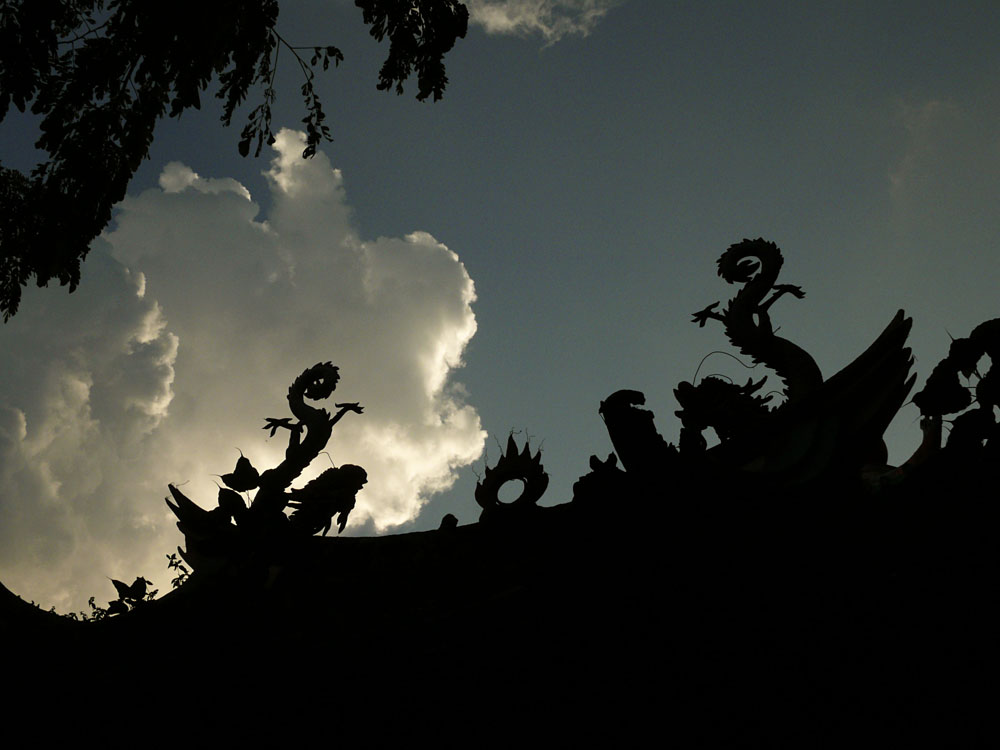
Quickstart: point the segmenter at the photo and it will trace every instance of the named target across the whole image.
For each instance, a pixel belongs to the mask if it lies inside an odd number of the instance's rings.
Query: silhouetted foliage
[[[217,77],[216,97],[223,100],[222,124],[229,125],[238,107],[257,89],[260,97],[240,135],[238,150],[244,157],[275,141],[271,123],[275,75],[282,47],[293,56],[305,79],[301,89],[307,113],[303,121],[307,135],[304,157],[312,156],[321,141],[332,139],[322,104],[313,84],[315,66],[337,65],[344,57],[336,47],[294,47],[277,30],[279,0],[223,0],[209,4],[187,0],[163,3],[140,0],[0,0],[0,122],[11,106],[42,116],[40,138],[35,145],[50,156],[28,176],[0,165],[0,307],[5,321],[17,312],[22,289],[33,277],[40,287],[55,279],[74,290],[80,282],[80,265],[91,243],[110,221],[113,206],[124,198],[129,181],[148,152],[160,117],[179,117],[186,109],[201,107],[201,96]],[[419,99],[440,98],[446,83],[443,56],[467,30],[468,12],[458,0],[422,0],[415,2],[356,0],[375,39],[390,38],[389,54],[379,74],[378,89],[403,91],[403,82],[416,71]]]
[[[955,414],[951,421],[951,432],[948,439],[948,447],[957,446],[967,450],[974,450],[982,446],[983,441],[992,439],[999,432],[995,412],[1000,406],[1000,371],[993,367],[1000,359],[1000,318],[980,323],[966,338],[953,339],[947,356],[936,365],[921,391],[912,397],[925,419],[941,423],[944,415]],[[984,374],[979,371],[980,360],[989,357],[990,367]],[[962,385],[960,375],[966,379],[976,378],[976,386]]]
[[[252,465],[248,459],[241,454],[236,466],[232,473],[221,475],[223,481],[233,492],[246,491],[254,489],[258,486],[259,478],[259,473]]]
[[[380,71],[378,90],[389,90],[394,87],[397,94],[403,94],[403,83],[415,69],[418,82],[417,100],[424,100],[432,95],[434,100],[441,99],[447,80],[442,57],[452,48],[458,37],[464,37],[468,21],[468,12],[464,5],[452,0],[357,0],[355,4],[363,9],[365,23],[371,25],[371,35],[379,42],[388,34],[390,42],[389,55]]]
[[[137,577],[131,585],[112,579],[112,583],[118,594],[118,600],[109,602],[108,615],[123,614],[136,608],[146,601],[154,600],[158,591],[148,589],[150,582],[142,577]]]
[[[171,584],[172,588],[178,588],[188,581],[190,575],[190,571],[179,558],[177,553],[166,554],[168,562],[168,569],[177,571],[177,575],[171,579]]]
[[[140,576],[130,585],[115,579],[110,579],[118,594],[118,599],[109,602],[107,607],[100,607],[95,604],[95,597],[89,598],[90,613],[82,611],[78,614],[71,612],[66,615],[69,619],[87,622],[99,621],[115,615],[124,614],[140,606],[145,602],[154,600],[159,590],[149,590],[150,581]]]
[[[109,615],[108,608],[99,607],[95,602],[96,597],[92,596],[87,600],[91,608],[91,612],[81,611],[79,614],[75,612],[70,612],[65,615],[68,619],[86,622],[99,621],[104,619]]]

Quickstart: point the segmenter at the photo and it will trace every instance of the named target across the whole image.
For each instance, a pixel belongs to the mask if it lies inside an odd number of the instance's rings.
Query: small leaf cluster
[[[382,90],[395,90],[397,94],[403,94],[403,83],[412,72],[416,72],[418,89],[417,99],[423,101],[430,97],[436,101],[442,97],[447,81],[443,59],[445,54],[451,50],[458,38],[464,38],[467,33],[469,14],[464,4],[455,0],[356,0],[355,4],[362,9],[365,23],[371,26],[370,33],[378,42],[388,36],[390,44],[389,54],[380,71],[377,89]]]
[[[105,619],[109,613],[107,608],[98,607],[95,603],[96,596],[89,597],[89,605],[91,608],[91,612],[82,611],[78,614],[73,611],[64,616],[70,619],[76,621],[93,622]]]
[[[112,579],[112,583],[115,587],[118,594],[118,599],[110,602],[107,611],[108,616],[125,613],[134,609],[143,603],[155,599],[158,591],[148,589],[150,582],[142,577],[137,577],[130,586],[118,580]]]
[[[277,0],[224,0],[206,5],[188,0],[160,3],[137,0],[4,0],[0,8],[0,120],[11,104],[41,116],[40,136],[35,145],[50,156],[26,177],[5,168],[0,174],[0,190],[7,199],[0,220],[0,308],[6,320],[17,311],[22,287],[33,277],[40,287],[55,279],[74,290],[80,281],[80,265],[93,241],[110,221],[112,207],[123,199],[130,180],[149,151],[156,123],[164,116],[179,117],[187,108],[201,108],[201,95],[215,76],[228,77],[219,93],[233,106],[244,99],[253,78],[231,73],[253,65],[267,53],[278,12]]]
[[[324,48],[318,47],[313,48],[313,54],[308,66],[302,65],[305,78],[301,91],[307,110],[307,116],[301,121],[306,125],[307,139],[307,145],[303,152],[303,158],[309,158],[315,155],[316,149],[322,140],[332,141],[329,127],[323,123],[325,117],[320,100],[314,89],[313,83],[315,66],[321,61],[323,70],[328,70],[332,58],[335,67],[343,60],[343,56],[339,49],[330,46]]]
[[[178,588],[188,581],[191,575],[190,571],[178,556],[177,553],[166,554],[168,562],[168,569],[177,571],[177,575],[171,580],[171,585],[174,589]]]
[[[110,579],[118,594],[118,599],[109,602],[108,607],[104,608],[95,604],[95,597],[89,597],[90,613],[82,611],[78,614],[72,611],[66,615],[69,619],[87,622],[99,621],[115,615],[123,614],[133,610],[146,602],[151,601],[157,596],[159,590],[149,590],[150,582],[142,577],[137,577],[131,585],[115,579]]]
[[[336,66],[344,59],[340,50],[333,46],[319,47],[295,47],[286,42],[277,32],[272,30],[268,55],[262,58],[255,80],[264,85],[262,102],[250,112],[247,124],[242,131],[238,147],[240,154],[246,158],[255,140],[254,157],[259,156],[264,144],[273,145],[275,136],[271,126],[273,105],[277,95],[273,84],[277,69],[278,53],[283,46],[294,56],[304,76],[301,92],[307,112],[302,121],[307,127],[307,145],[303,153],[304,159],[314,156],[321,141],[333,141],[330,129],[323,122],[326,117],[319,97],[314,88],[315,67],[320,63],[324,71],[328,70],[331,62]],[[299,50],[312,50],[312,55],[308,63],[299,55]],[[227,110],[227,115],[231,117],[231,110]],[[229,120],[224,116],[227,125]]]

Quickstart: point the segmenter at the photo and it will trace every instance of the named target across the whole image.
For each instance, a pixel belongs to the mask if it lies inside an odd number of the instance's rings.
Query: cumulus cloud
[[[525,35],[541,34],[550,45],[569,35],[587,36],[608,11],[620,4],[621,0],[467,0],[471,21],[482,26],[487,33]]]
[[[167,329],[159,304],[143,295],[143,276],[129,271],[99,249],[88,259],[88,283],[73,295],[33,291],[20,314],[0,331],[4,356],[0,361],[0,576],[7,585],[31,598],[64,608],[82,599],[70,595],[71,581],[88,581],[92,594],[103,594],[107,575],[118,574],[121,560],[143,556],[142,546],[150,542],[163,513],[152,503],[140,504],[124,488],[143,482],[142,457],[150,439],[166,418],[173,395],[174,365],[178,350],[178,337]],[[120,548],[107,543],[122,537]]]
[[[250,192],[241,184],[233,178],[213,179],[202,178],[194,170],[180,162],[170,162],[164,168],[158,180],[160,186],[164,192],[175,193],[191,188],[203,193],[214,193],[231,192],[244,197],[247,201],[251,200]]]
[[[72,296],[34,293],[0,336],[5,353],[0,375],[0,578],[13,590],[62,609],[77,607],[94,593],[100,601],[114,596],[106,576],[129,578],[141,574],[165,583],[165,554],[181,541],[162,500],[168,482],[183,483],[187,494],[209,506],[217,494],[213,476],[233,470],[239,449],[262,471],[281,460],[287,435],[267,439],[262,418],[289,416],[285,396],[289,383],[307,366],[330,359],[342,369],[335,401],[360,401],[364,414],[349,414],[337,425],[329,449],[332,462],[364,465],[371,480],[359,496],[349,529],[385,530],[413,518],[430,495],[452,486],[456,470],[479,457],[485,438],[479,418],[451,377],[476,329],[474,284],[456,254],[425,232],[364,242],[352,223],[341,175],[323,154],[301,161],[304,135],[284,129],[278,136],[269,178],[273,206],[265,220],[244,186],[232,179],[207,179],[178,162],[165,166],[159,186],[122,202],[113,229],[94,245],[82,288]]]

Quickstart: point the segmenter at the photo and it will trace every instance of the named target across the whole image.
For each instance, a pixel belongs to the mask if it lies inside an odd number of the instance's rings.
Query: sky
[[[345,62],[317,78],[334,141],[303,162],[298,70],[279,66],[275,148],[254,160],[237,154],[238,128],[222,129],[216,103],[160,124],[153,147],[107,231],[91,248],[78,291],[28,288],[17,316],[0,329],[0,581],[25,598],[64,612],[115,596],[108,579],[145,576],[167,591],[166,555],[183,542],[163,501],[170,481],[207,507],[215,504],[217,475],[232,471],[241,451],[262,471],[279,462],[285,441],[260,430],[265,417],[287,417],[286,387],[306,367],[328,359],[341,368],[335,401],[360,401],[365,413],[346,415],[316,467],[360,463],[370,474],[345,534],[397,533],[436,528],[445,512],[475,522],[474,484],[512,430],[538,447],[551,480],[542,504],[567,502],[591,455],[612,450],[596,408],[621,387],[642,390],[666,440],[677,441],[674,388],[681,381],[716,373],[743,380],[750,374],[731,358],[710,352],[732,352],[720,326],[693,326],[690,314],[736,292],[715,275],[718,255],[744,237],[774,240],[785,253],[781,282],[803,286],[805,299],[783,299],[771,311],[782,335],[809,349],[826,377],[853,361],[902,307],[915,320],[911,340],[919,386],[956,336],[999,314],[996,266],[1000,253],[1000,12],[996,2],[777,3],[545,0],[469,1],[474,23],[446,59],[449,85],[436,104],[374,89],[386,48],[370,38],[351,0],[283,2],[278,31],[295,44],[340,46]],[[35,122],[22,117],[0,125],[0,162],[30,169]],[[907,404],[886,434],[892,463],[903,462],[919,443],[918,410]]]

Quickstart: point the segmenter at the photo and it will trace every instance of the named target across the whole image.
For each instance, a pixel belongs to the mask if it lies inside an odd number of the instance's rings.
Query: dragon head
[[[328,361],[323,363],[318,363],[303,373],[306,383],[303,395],[312,400],[321,400],[329,397],[335,389],[340,378],[339,368]]]

